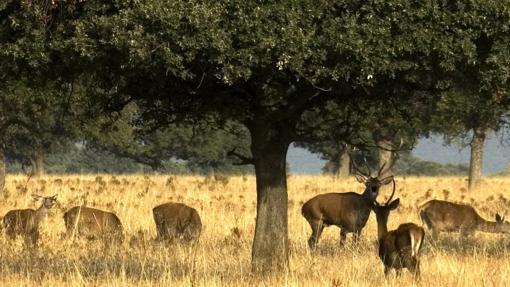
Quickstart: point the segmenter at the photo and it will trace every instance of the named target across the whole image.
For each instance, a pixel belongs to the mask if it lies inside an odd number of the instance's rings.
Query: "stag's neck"
[[[377,220],[377,227],[378,237],[378,241],[381,241],[384,236],[388,233],[387,225],[387,221],[385,221],[378,217]]]
[[[478,223],[478,230],[485,232],[492,233],[498,233],[507,232],[502,228],[503,226],[499,223],[490,221],[480,218],[479,222]]]

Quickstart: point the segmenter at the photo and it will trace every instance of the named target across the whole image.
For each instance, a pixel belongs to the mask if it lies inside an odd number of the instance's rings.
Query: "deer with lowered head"
[[[396,230],[388,231],[387,224],[390,212],[398,207],[400,202],[398,198],[392,201],[395,191],[395,183],[393,180],[393,191],[387,202],[381,205],[375,201],[373,208],[376,215],[378,236],[378,250],[379,256],[384,265],[384,273],[387,277],[392,268],[396,270],[397,276],[401,274],[401,269],[406,268],[416,277],[420,277],[419,258],[419,254],[425,237],[425,233],[423,228],[413,223],[405,223],[400,225]]]
[[[201,233],[202,225],[200,217],[197,211],[193,208],[181,203],[168,202],[170,203],[162,204],[153,208],[153,214],[157,230],[157,240],[162,241],[167,241],[171,242],[175,239],[179,239],[186,242],[190,242],[198,240]]]
[[[121,243],[124,239],[122,223],[115,213],[105,211],[93,208],[82,206],[75,206],[64,213],[64,219],[68,237],[79,236],[89,239],[101,239],[108,242],[113,240]]]
[[[368,173],[362,172],[352,161],[355,172],[355,176],[358,181],[365,184],[365,189],[363,193],[359,194],[354,192],[338,193],[329,193],[317,195],[306,202],[302,207],[302,214],[309,224],[312,230],[312,233],[307,243],[311,249],[315,249],[324,228],[324,227],[333,225],[340,227],[340,242],[344,241],[348,233],[354,233],[354,239],[357,240],[368,219],[374,203],[379,192],[380,187],[391,182],[394,176],[389,176],[381,179],[379,175],[384,174],[385,163],[381,166],[376,177],[372,177],[370,169],[365,162]]]
[[[461,235],[465,237],[470,235],[477,231],[496,233],[510,233],[510,222],[505,221],[503,217],[498,214],[495,217],[495,221],[488,221],[481,217],[472,206],[464,204],[460,204],[439,200],[431,200],[420,206],[419,213],[421,219],[428,229],[432,230],[432,234],[434,238],[437,238],[438,234],[443,231],[450,232],[460,232]]]
[[[42,201],[41,205],[37,210],[29,209],[22,209],[12,210],[6,213],[3,219],[3,224],[9,239],[14,239],[19,235],[23,236],[26,243],[29,243],[35,246],[39,238],[39,226],[49,210],[57,203],[56,195],[48,197],[37,195],[31,195],[35,200]]]

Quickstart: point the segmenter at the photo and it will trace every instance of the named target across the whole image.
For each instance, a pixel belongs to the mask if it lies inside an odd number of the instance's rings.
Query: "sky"
[[[436,161],[442,163],[452,163],[456,164],[463,163],[469,163],[469,148],[462,149],[458,146],[446,146],[441,136],[433,136],[432,138],[421,138],[413,151],[413,155],[425,160]],[[510,161],[510,143],[501,142],[500,136],[493,134],[488,137],[484,150],[484,166],[483,171],[485,175],[491,175],[503,171],[507,166]],[[319,156],[311,153],[302,148],[290,147],[287,157],[290,167],[291,174],[320,174],[325,161],[321,160]]]

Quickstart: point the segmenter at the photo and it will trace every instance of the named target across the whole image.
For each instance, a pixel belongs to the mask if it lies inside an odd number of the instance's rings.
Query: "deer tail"
[[[417,258],[419,252],[422,246],[425,235],[423,228],[413,228],[409,230],[409,232],[411,243],[411,254],[413,258]]]

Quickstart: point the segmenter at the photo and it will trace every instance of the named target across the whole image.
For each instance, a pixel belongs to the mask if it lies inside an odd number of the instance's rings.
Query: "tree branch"
[[[227,152],[227,156],[232,156],[238,158],[240,161],[241,162],[233,163],[233,165],[245,165],[254,164],[254,159],[251,157],[247,157],[236,152],[236,148],[233,148],[231,151]]]

